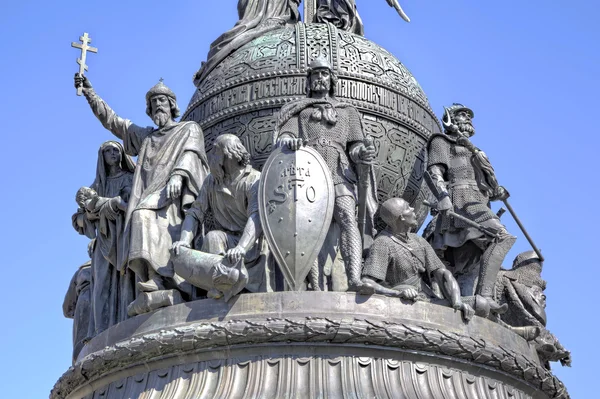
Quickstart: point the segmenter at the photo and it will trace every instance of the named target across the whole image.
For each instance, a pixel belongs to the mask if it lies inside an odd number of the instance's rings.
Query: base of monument
[[[176,305],[130,319],[111,328],[90,341],[82,351],[76,364],[59,379],[51,394],[51,398],[136,398],[147,395],[153,398],[416,398],[568,398],[565,388],[551,373],[542,367],[535,351],[523,338],[495,323],[477,317],[465,324],[460,313],[446,307],[421,302],[413,304],[394,298],[327,292],[281,292],[265,294],[248,294],[232,299],[230,303],[209,299]]]

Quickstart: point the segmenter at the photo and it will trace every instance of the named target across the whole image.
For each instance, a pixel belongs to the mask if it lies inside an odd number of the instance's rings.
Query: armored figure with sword
[[[361,281],[363,244],[356,215],[357,198],[356,187],[358,180],[355,167],[359,165],[369,166],[375,159],[375,149],[371,141],[366,140],[362,127],[361,118],[357,110],[352,105],[340,102],[335,97],[337,77],[328,60],[319,57],[309,64],[307,83],[307,98],[290,103],[281,109],[274,137],[277,144],[294,151],[304,146],[312,147],[322,156],[330,172],[335,191],[335,202],[332,219],[340,226],[340,251],[346,267],[349,290],[367,293],[373,290]],[[359,195],[364,199],[358,206],[371,208],[373,215],[376,208],[375,185],[371,183],[369,195]],[[363,238],[371,233],[367,228]]]
[[[484,315],[490,311],[496,313],[506,310],[494,301],[493,294],[497,274],[506,255],[517,238],[508,233],[488,204],[494,200],[505,200],[509,194],[502,186],[498,185],[493,169],[486,155],[474,146],[469,139],[476,132],[471,122],[474,115],[472,110],[460,104],[454,104],[446,109],[443,119],[445,134],[433,135],[428,145],[428,166],[425,178],[430,188],[438,200],[437,209],[439,213],[434,221],[435,229],[429,229],[426,237],[440,256],[451,265],[450,269],[457,278],[463,296],[476,296],[488,302],[475,308],[486,308]]]

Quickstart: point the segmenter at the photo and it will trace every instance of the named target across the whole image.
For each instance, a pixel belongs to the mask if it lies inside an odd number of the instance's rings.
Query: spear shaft
[[[532,248],[539,258],[540,262],[544,262],[544,258],[541,252],[535,244],[531,237],[516,214],[512,207],[508,201],[508,199],[504,199],[503,202],[511,215],[517,224],[528,241]]]

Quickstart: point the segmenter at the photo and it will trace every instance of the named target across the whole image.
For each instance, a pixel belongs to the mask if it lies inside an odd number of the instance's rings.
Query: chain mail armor
[[[371,249],[363,270],[363,276],[369,277],[389,287],[394,287],[400,285],[411,285],[420,292],[424,290],[424,277],[427,281],[435,270],[445,268],[429,244],[422,237],[409,232],[407,241],[395,236],[385,229],[375,240]]]
[[[339,224],[341,233],[340,241],[340,251],[345,263],[350,285],[356,285],[360,280],[362,265],[362,244],[355,211],[356,207],[356,203],[353,197],[349,196],[339,196],[335,198],[334,217],[335,222]]]
[[[322,156],[331,172],[332,181],[335,187],[336,196],[345,195],[355,196],[355,185],[357,181],[357,176],[351,165],[349,157],[353,158],[355,145],[363,142],[364,138],[361,119],[356,109],[333,99],[318,101],[311,100],[314,103],[300,111],[297,118],[291,118],[281,129],[281,134],[303,139],[307,145],[315,149]],[[336,124],[330,124],[320,117],[325,109],[333,109],[337,116]]]
[[[475,166],[473,160],[474,154],[472,150],[457,143],[455,137],[445,134],[432,136],[428,146],[428,170],[443,192],[447,192],[455,212],[487,228],[497,231],[497,237],[493,238],[457,219],[443,213],[438,214],[435,221],[435,229],[427,229],[432,247],[443,255],[446,260],[453,259],[454,263],[450,268],[457,279],[464,297],[476,294],[492,300],[497,274],[505,257],[517,238],[508,233],[490,207],[490,190],[481,179],[485,174]],[[482,252],[480,258],[476,253],[479,248]]]
[[[321,100],[306,98],[289,104],[281,110],[277,128],[274,135],[275,141],[284,136],[302,138],[306,145],[315,149],[323,158],[330,171],[335,190],[334,221],[339,224],[341,235],[340,251],[345,262],[350,288],[362,285],[360,281],[362,266],[362,243],[356,215],[356,187],[357,177],[350,161],[358,159],[358,150],[364,139],[362,124],[358,111],[349,104],[342,103],[333,98]],[[327,112],[336,116],[333,124],[322,115]]]
[[[447,186],[448,193],[457,213],[479,223],[492,219],[498,219],[488,205],[490,199],[487,194],[479,188],[474,168],[471,162],[472,153],[469,149],[452,142],[449,136],[436,135],[430,142],[428,156],[428,166],[441,165],[445,170]],[[442,217],[441,231],[464,229],[470,226],[458,219]]]

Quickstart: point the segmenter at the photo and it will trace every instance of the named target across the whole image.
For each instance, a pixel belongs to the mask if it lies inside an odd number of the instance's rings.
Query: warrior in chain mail
[[[489,201],[508,199],[508,192],[497,183],[494,171],[486,155],[472,144],[469,138],[476,133],[471,121],[474,115],[472,110],[460,104],[455,104],[445,110],[443,121],[446,133],[432,136],[428,145],[428,171],[437,190],[439,213],[426,232],[426,237],[437,252],[447,263],[460,284],[463,297],[477,295],[486,299],[492,312],[497,312],[502,309],[493,301],[494,285],[503,260],[517,238],[508,233],[496,215],[489,207]],[[492,237],[456,218],[452,217],[444,211],[451,210],[496,233],[496,237]]]
[[[283,107],[280,113],[274,137],[278,145],[283,145],[293,150],[298,150],[303,144],[312,147],[323,157],[330,171],[335,189],[334,221],[339,225],[341,238],[340,251],[345,263],[348,279],[349,290],[361,292],[365,289],[371,291],[369,286],[364,285],[361,281],[362,257],[363,246],[356,216],[357,197],[356,192],[357,175],[354,169],[357,164],[371,164],[375,157],[375,149],[373,145],[364,145],[365,138],[359,113],[352,105],[340,102],[335,97],[337,77],[327,59],[319,58],[310,63],[307,80],[307,98],[290,103]],[[374,191],[370,193],[371,202],[375,202]]]
[[[433,249],[425,239],[411,232],[418,224],[414,210],[403,198],[391,198],[384,202],[380,209],[380,216],[387,227],[379,234],[372,245],[363,270],[363,282],[374,287],[376,293],[386,295],[398,297],[412,301],[425,301],[447,305],[461,311],[465,320],[469,321],[474,314],[473,308],[469,304],[462,302],[459,285],[451,273],[436,255]]]

